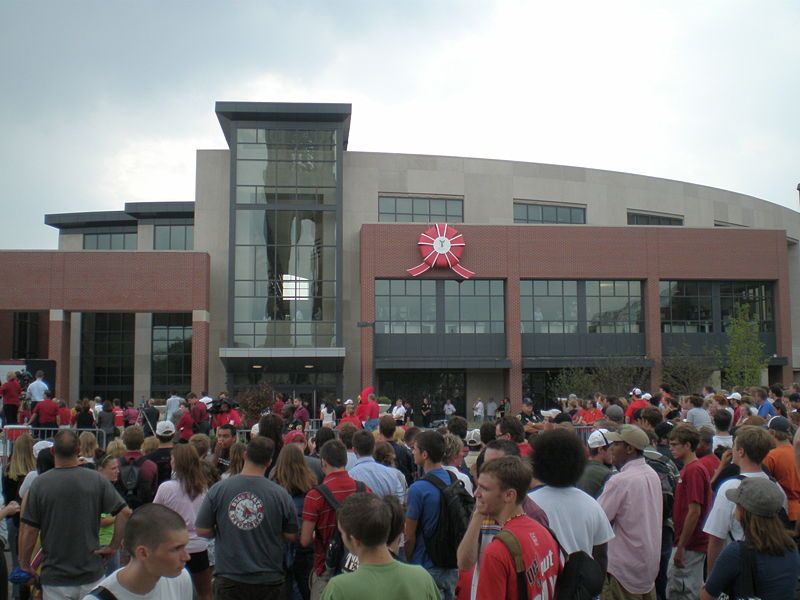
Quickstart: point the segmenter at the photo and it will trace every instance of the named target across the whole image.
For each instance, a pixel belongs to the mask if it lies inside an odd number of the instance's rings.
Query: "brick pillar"
[[[210,313],[206,310],[194,310],[192,314],[192,361],[191,384],[192,391],[199,394],[202,390],[207,390],[208,386],[208,371],[210,332]]]
[[[55,361],[55,370],[56,374],[55,393],[57,397],[68,400],[70,387],[69,383],[70,367],[70,312],[58,309],[50,309],[49,314],[48,341],[48,359]]]

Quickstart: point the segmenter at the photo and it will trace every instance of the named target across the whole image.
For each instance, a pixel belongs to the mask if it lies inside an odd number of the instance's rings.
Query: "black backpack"
[[[473,497],[468,493],[463,484],[452,472],[447,471],[450,478],[450,483],[446,485],[441,479],[429,473],[425,475],[422,479],[434,485],[440,491],[440,502],[436,530],[432,536],[424,539],[427,553],[436,568],[457,569],[457,549],[469,525],[475,502]]]
[[[341,534],[337,525],[329,542],[325,559],[326,568],[334,575],[344,572],[351,572],[356,570],[358,566],[358,558],[347,550],[341,538]],[[333,510],[337,513],[340,503],[336,499],[329,487],[323,483],[315,487]],[[366,487],[364,483],[360,481],[356,481],[356,493],[365,491]]]
[[[119,458],[120,468],[120,474],[116,486],[123,498],[132,510],[144,504],[152,501],[151,494],[145,490],[141,477],[141,466],[147,458],[143,456],[131,462],[123,458]]]
[[[650,449],[644,449],[644,455],[645,461],[656,473],[659,477],[662,493],[662,522],[665,526],[672,527],[672,516],[675,491],[679,477],[679,473],[674,463],[658,452]]]

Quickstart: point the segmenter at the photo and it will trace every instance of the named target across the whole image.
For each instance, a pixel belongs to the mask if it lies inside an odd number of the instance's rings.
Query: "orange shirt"
[[[782,444],[770,451],[765,459],[764,464],[786,493],[788,504],[788,516],[791,521],[796,521],[800,516],[800,474],[798,474],[793,444]]]

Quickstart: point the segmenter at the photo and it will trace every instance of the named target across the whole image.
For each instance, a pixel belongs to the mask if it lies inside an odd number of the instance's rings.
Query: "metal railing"
[[[29,434],[36,440],[45,440],[52,439],[61,429],[70,429],[78,433],[89,432],[93,434],[97,439],[99,448],[106,448],[106,432],[98,428],[79,429],[72,427],[59,427],[51,428],[33,427],[26,425],[6,425],[0,432],[0,462],[4,466],[6,465],[13,449],[14,442],[23,434]]]

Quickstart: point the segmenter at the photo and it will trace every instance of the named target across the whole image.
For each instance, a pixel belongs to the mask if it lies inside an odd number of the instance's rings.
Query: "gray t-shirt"
[[[200,529],[212,529],[215,533],[215,574],[238,582],[252,584],[277,584],[284,580],[283,560],[284,556],[283,533],[295,534],[298,530],[296,512],[292,499],[285,489],[264,477],[236,475],[211,487],[199,511],[196,520],[196,527]]]
[[[102,578],[105,571],[102,558],[93,552],[100,547],[99,536],[100,513],[116,514],[127,505],[110,482],[96,471],[78,466],[67,468],[56,468],[39,475],[30,486],[22,521],[40,530],[44,557],[41,580],[44,585],[60,586],[90,584]]]
[[[703,427],[707,427],[714,428],[713,422],[709,414],[704,408],[694,407],[687,412],[686,421],[692,424],[698,430]]]

